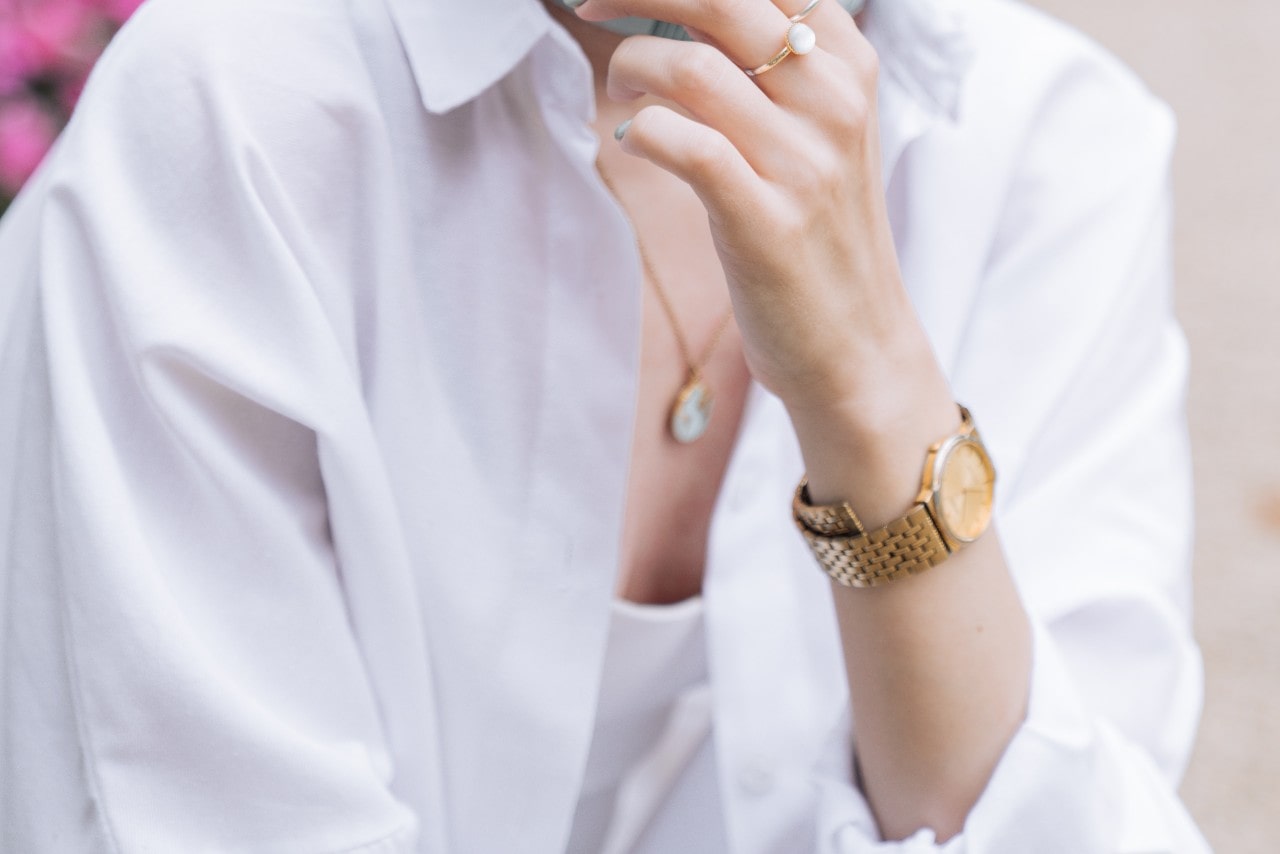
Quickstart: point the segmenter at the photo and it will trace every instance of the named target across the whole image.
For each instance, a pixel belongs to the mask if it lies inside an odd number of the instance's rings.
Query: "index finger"
[[[789,26],[788,15],[770,0],[588,0],[575,11],[582,20],[599,22],[621,17],[649,18],[679,24],[706,37],[742,68],[754,68],[766,62],[778,52]],[[808,0],[785,0],[800,9]]]

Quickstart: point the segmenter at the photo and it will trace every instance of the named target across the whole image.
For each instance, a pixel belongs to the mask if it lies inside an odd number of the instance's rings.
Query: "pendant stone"
[[[695,441],[705,433],[710,421],[713,401],[710,391],[698,375],[690,378],[681,389],[672,408],[670,426],[673,437],[679,442],[687,444]]]

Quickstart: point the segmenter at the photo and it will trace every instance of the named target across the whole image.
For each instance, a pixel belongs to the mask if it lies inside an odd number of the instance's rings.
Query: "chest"
[[[732,312],[728,290],[702,205],[685,185],[651,165],[606,149],[599,164],[603,175],[631,221],[644,272],[640,359],[633,444],[631,449],[620,560],[619,596],[642,603],[669,603],[686,599],[701,592],[709,524],[736,439],[750,382]],[[696,439],[678,438],[680,417],[675,412],[692,392],[704,397],[698,411],[710,414],[704,431]]]

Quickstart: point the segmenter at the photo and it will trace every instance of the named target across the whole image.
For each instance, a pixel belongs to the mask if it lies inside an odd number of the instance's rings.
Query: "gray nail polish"
[[[621,141],[632,124],[633,119],[629,118],[618,125],[614,132],[615,141]]]
[[[587,1],[585,0],[563,0],[564,5],[565,5],[571,9],[576,9],[582,5]]]

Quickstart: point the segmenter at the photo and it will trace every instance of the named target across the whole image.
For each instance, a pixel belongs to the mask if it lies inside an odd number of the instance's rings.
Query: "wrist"
[[[819,405],[787,406],[805,463],[811,500],[819,504],[847,502],[868,527],[877,527],[899,517],[912,506],[920,487],[921,468],[928,448],[940,438],[954,433],[960,424],[959,410],[940,371],[933,378],[904,378],[855,395],[835,397]]]
[[[916,405],[928,392],[947,386],[930,341],[899,278],[868,292],[823,309],[821,322],[810,322],[796,336],[806,343],[789,348],[803,355],[802,361],[771,387],[795,416],[817,419],[830,415],[850,421],[853,426],[874,430],[879,423],[893,420]]]
[[[811,501],[804,479],[796,490],[792,505],[794,521],[822,567],[833,580],[846,587],[875,587],[914,575],[945,561],[951,554],[982,537],[991,519],[995,470],[967,409],[958,405],[962,423],[960,428],[929,445],[914,505],[908,512],[880,528],[868,529],[847,501],[818,506]]]

